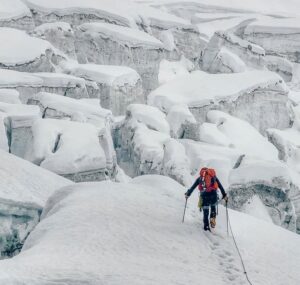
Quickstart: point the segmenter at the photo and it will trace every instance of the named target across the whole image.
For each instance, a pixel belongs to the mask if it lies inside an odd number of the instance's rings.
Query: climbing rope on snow
[[[250,280],[248,276],[244,262],[244,261],[241,254],[236,241],[231,225],[229,216],[228,212],[227,201],[226,203],[226,209],[227,225],[227,236],[228,234],[228,224],[232,237],[233,241],[237,251],[240,258],[241,263],[247,280],[250,285],[253,285]]]

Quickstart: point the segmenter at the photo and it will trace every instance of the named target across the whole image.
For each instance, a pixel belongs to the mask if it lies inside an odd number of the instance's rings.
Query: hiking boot
[[[210,231],[210,227],[208,225],[204,225],[204,231]]]
[[[216,218],[214,217],[212,218],[210,218],[210,224],[211,228],[215,228],[216,224]]]

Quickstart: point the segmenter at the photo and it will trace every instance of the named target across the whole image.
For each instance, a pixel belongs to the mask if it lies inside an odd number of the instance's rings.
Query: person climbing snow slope
[[[204,167],[200,170],[200,174],[192,186],[185,194],[187,200],[197,186],[200,192],[199,209],[203,208],[203,215],[204,229],[205,231],[210,230],[210,227],[213,228],[216,226],[216,209],[218,201],[218,196],[217,191],[219,187],[222,194],[222,198],[227,202],[228,201],[228,197],[222,185],[217,177],[214,169]],[[210,225],[209,227],[209,209],[210,208]]]

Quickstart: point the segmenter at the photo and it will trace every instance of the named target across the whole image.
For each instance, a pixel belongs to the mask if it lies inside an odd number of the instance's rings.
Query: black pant
[[[209,224],[209,219],[208,221],[209,213],[209,207],[211,211],[210,214],[210,218],[212,218],[216,217],[216,207],[218,200],[218,198],[217,191],[212,191],[210,192],[202,192],[201,195],[202,199],[203,217],[204,226],[208,226]]]

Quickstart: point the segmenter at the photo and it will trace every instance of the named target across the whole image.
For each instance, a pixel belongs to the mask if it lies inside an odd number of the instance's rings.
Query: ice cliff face
[[[104,64],[123,65],[131,67],[137,71],[141,76],[143,83],[144,90],[148,92],[154,89],[158,84],[158,73],[159,63],[163,56],[163,44],[155,38],[144,32],[124,27],[103,23],[92,23],[79,26],[76,32],[76,42],[75,44],[79,63],[86,63],[93,62],[99,64]]]

